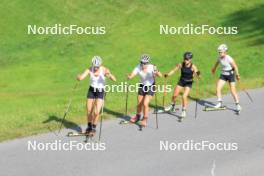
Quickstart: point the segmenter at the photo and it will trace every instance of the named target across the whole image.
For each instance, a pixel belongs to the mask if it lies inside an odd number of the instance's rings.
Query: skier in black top
[[[193,55],[191,52],[185,52],[183,56],[183,62],[179,64],[177,64],[175,68],[174,68],[168,73],[164,75],[165,78],[172,75],[173,74],[178,70],[180,69],[181,71],[181,75],[176,87],[175,86],[174,92],[172,97],[172,101],[171,105],[170,105],[163,110],[168,111],[175,111],[175,107],[176,99],[182,89],[183,89],[182,104],[182,112],[181,116],[182,118],[186,117],[186,111],[188,100],[188,96],[192,87],[193,80],[194,76],[195,76],[199,77],[200,73],[198,70],[198,68],[192,63],[192,59]]]

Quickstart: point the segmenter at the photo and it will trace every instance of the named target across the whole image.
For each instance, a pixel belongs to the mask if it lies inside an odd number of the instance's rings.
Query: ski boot
[[[140,114],[136,114],[133,118],[132,116],[129,121],[132,123],[137,123],[140,119],[141,114],[140,116]]]
[[[236,113],[239,115],[242,109],[242,108],[239,103],[236,103]]]
[[[164,108],[164,111],[167,112],[175,112],[176,111],[175,104],[172,104]]]

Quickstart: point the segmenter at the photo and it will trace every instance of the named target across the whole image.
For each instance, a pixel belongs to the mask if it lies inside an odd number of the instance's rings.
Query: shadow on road
[[[215,104],[213,102],[202,99],[198,99],[194,97],[190,96],[189,95],[189,99],[193,101],[197,101],[198,104],[202,106],[214,106]]]
[[[151,103],[150,105],[149,103],[149,107],[154,109],[158,108],[156,109],[164,109],[164,107],[160,105],[157,105],[157,108],[155,104]]]
[[[71,129],[77,132],[82,132],[82,131],[81,127],[77,124],[73,122],[66,119],[64,119],[63,124],[64,127],[68,129]],[[62,121],[62,118],[57,117],[59,116],[53,115],[49,115],[47,120],[46,120],[41,123],[49,123],[53,121],[58,122],[60,125]]]
[[[109,109],[106,107],[104,107],[104,112],[108,114],[112,115],[118,118],[122,118],[120,117],[124,116],[124,114],[120,112],[114,111],[110,109]]]

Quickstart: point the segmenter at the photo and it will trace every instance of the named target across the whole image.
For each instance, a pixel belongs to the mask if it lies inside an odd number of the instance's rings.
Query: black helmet
[[[184,59],[192,59],[193,55],[192,52],[185,52],[183,56]]]

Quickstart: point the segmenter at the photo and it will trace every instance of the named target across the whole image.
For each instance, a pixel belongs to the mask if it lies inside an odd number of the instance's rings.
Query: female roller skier
[[[90,85],[88,90],[86,103],[87,113],[87,120],[88,124],[87,126],[86,133],[89,135],[95,135],[96,131],[96,127],[100,114],[101,109],[103,106],[104,102],[105,90],[104,91],[105,85],[105,76],[113,81],[117,81],[116,80],[115,76],[111,74],[110,70],[103,66],[102,64],[102,60],[100,56],[94,56],[92,59],[92,63],[91,67],[86,69],[83,73],[77,76],[77,80],[81,81],[82,80],[89,75],[90,77]]]
[[[230,90],[235,102],[237,112],[240,112],[242,109],[239,103],[239,98],[236,91],[235,76],[237,80],[240,80],[240,77],[237,65],[234,60],[231,56],[227,55],[227,52],[228,48],[226,44],[221,44],[217,49],[219,56],[213,68],[212,69],[212,74],[215,74],[215,72],[219,64],[221,65],[221,73],[216,85],[216,94],[218,99],[218,103],[215,106],[215,108],[219,108],[222,107],[222,98],[221,91],[226,82],[228,82]]]
[[[139,76],[141,80],[139,86],[138,90],[137,103],[137,114],[129,120],[133,123],[139,122],[140,125],[144,127],[147,125],[148,116],[149,110],[149,104],[155,92],[156,87],[155,84],[155,77],[157,76],[162,77],[162,74],[158,71],[156,66],[152,64],[150,64],[150,59],[149,55],[145,54],[143,54],[140,59],[140,64],[135,67],[133,71],[133,72],[128,75],[128,79],[131,79],[137,75]],[[143,117],[141,120],[141,114],[143,108]]]
[[[182,89],[183,89],[182,104],[182,111],[181,116],[182,118],[186,117],[186,112],[188,100],[188,96],[192,87],[194,77],[196,76],[199,77],[200,73],[198,70],[198,69],[192,62],[193,54],[190,52],[185,52],[183,56],[183,62],[176,65],[177,66],[168,73],[164,75],[166,77],[165,78],[172,75],[173,74],[178,70],[181,70],[181,75],[176,87],[175,86],[174,92],[172,98],[172,104],[167,107],[165,107],[165,111],[175,111],[175,105],[177,96],[178,96]]]

